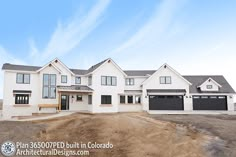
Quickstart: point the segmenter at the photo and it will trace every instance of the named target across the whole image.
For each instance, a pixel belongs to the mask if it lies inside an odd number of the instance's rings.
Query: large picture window
[[[48,98],[54,98],[52,99],[56,98],[56,75],[54,74],[43,74],[43,98],[47,99]]]
[[[114,76],[101,76],[101,85],[110,86],[116,86],[117,84],[117,78]]]
[[[16,94],[15,97],[15,104],[29,104],[29,95],[27,94]]]
[[[110,95],[102,95],[101,98],[101,104],[112,104],[112,96]]]
[[[30,84],[30,74],[27,74],[17,73],[16,78],[16,83],[21,84]]]

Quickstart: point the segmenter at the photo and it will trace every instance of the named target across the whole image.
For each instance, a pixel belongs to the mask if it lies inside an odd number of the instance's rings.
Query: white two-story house
[[[183,76],[167,64],[162,65],[158,70],[123,70],[110,58],[90,67],[88,70],[76,69],[70,69],[57,58],[41,67],[20,65],[16,65],[5,63],[2,68],[4,72],[3,111],[3,117],[8,118],[16,116],[29,116],[33,113],[53,113],[63,111],[75,111],[97,113],[131,112],[146,111],[150,113],[161,113],[164,111],[170,113],[173,111],[197,111],[201,110],[216,111],[234,111],[233,97],[236,93],[222,75],[207,76]]]

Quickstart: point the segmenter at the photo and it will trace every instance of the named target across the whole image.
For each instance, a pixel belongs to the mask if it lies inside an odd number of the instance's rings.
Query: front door
[[[69,110],[69,96],[67,95],[61,95],[61,110]]]

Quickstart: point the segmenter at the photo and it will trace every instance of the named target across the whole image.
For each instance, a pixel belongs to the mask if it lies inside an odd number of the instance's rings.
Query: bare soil
[[[183,125],[208,135],[214,136],[219,138],[215,142],[205,148],[207,149],[211,152],[212,156],[217,157],[235,157],[236,155],[236,115],[149,115],[149,117],[151,117],[157,120],[172,122],[179,124],[183,124]]]
[[[116,157],[145,157],[143,156],[152,157],[201,157],[210,155],[206,147],[211,144],[214,137],[185,126],[170,122],[157,120],[155,119],[163,119],[165,118],[155,117],[142,113],[103,114],[94,115],[84,114],[76,114],[78,113],[68,116],[47,120],[28,122],[16,122],[4,121],[0,122],[0,141],[10,140],[23,142],[36,141],[67,141],[71,143],[76,142],[81,142],[85,143],[90,142],[105,143],[110,142],[115,146],[111,149],[94,149],[90,150],[90,156],[107,157],[113,156]]]

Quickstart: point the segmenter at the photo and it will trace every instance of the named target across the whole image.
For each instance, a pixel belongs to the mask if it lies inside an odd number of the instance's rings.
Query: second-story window
[[[92,85],[92,76],[89,76],[88,79],[88,85]]]
[[[126,78],[126,85],[134,85],[134,78]]]
[[[30,84],[30,74],[17,73],[16,78],[16,83],[21,84]]]
[[[116,86],[117,84],[117,78],[114,76],[101,76],[101,85],[110,86]]]
[[[81,77],[75,77],[75,84],[81,84]]]
[[[171,84],[171,76],[160,76],[159,80],[160,78],[160,84]]]
[[[47,99],[48,98],[56,98],[56,75],[54,74],[43,74],[43,98]]]
[[[61,78],[61,83],[67,83],[67,75],[62,75]]]

